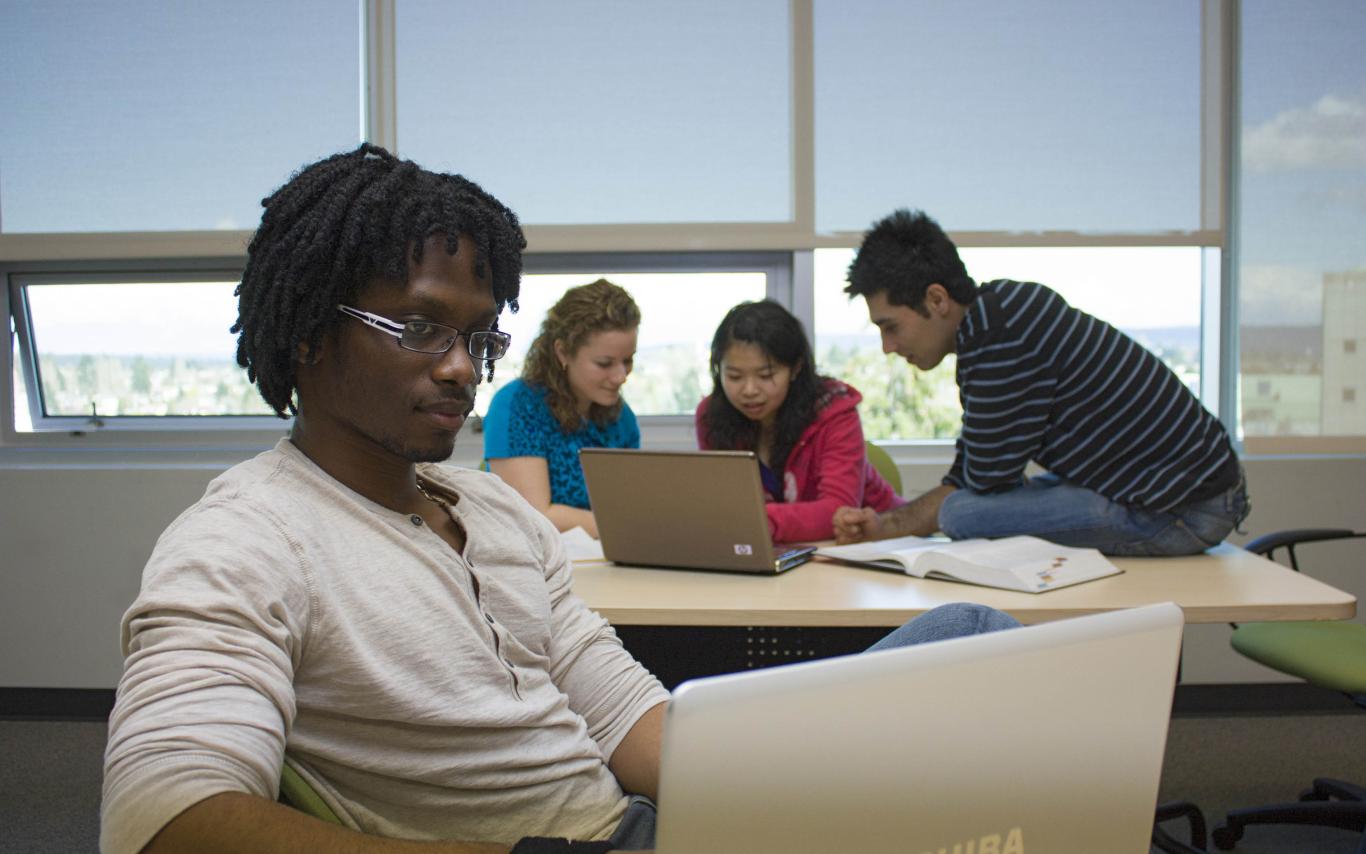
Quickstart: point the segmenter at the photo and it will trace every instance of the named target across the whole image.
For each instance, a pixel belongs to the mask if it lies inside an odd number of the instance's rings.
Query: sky
[[[133,283],[134,287],[111,287],[103,285],[51,285],[26,289],[38,350],[43,353],[202,357],[217,360],[235,358],[236,338],[228,332],[237,315],[236,282],[189,282]]]
[[[1254,324],[1319,323],[1322,316],[1322,275],[1327,272],[1366,268],[1366,48],[1366,4],[1358,0],[1323,0],[1307,5],[1265,0],[1245,0],[1242,12],[1245,28],[1243,58],[1242,207],[1240,269],[1243,323]]]

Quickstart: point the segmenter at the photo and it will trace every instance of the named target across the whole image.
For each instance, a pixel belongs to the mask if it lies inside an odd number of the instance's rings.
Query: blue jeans
[[[919,616],[902,625],[871,646],[867,651],[882,650],[1001,630],[1020,626],[1019,622],[1009,615],[985,606],[966,603],[956,603],[938,607]],[[655,844],[656,806],[648,797],[632,795],[625,815],[611,838],[613,850],[631,851],[653,849]]]
[[[1247,516],[1249,504],[1242,470],[1237,484],[1219,495],[1162,512],[1149,511],[1120,504],[1050,473],[1030,478],[1023,486],[1003,493],[979,494],[962,488],[949,495],[940,507],[939,526],[951,539],[992,538],[1029,534],[1066,546],[1095,548],[1110,556],[1171,556],[1196,554],[1218,544]]]

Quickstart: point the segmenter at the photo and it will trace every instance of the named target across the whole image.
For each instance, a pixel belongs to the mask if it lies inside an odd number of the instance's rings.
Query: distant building
[[[1322,435],[1366,435],[1366,268],[1344,272],[1326,273],[1323,280],[1323,313],[1322,431]]]

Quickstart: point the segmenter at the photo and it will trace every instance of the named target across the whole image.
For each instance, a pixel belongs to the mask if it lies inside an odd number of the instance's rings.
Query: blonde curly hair
[[[522,370],[522,380],[547,390],[546,402],[563,431],[569,433],[581,428],[582,422],[566,373],[556,356],[554,342],[558,341],[572,358],[593,334],[604,331],[630,331],[638,328],[641,316],[638,306],[626,290],[603,278],[591,283],[569,288],[546,314],[537,336],[531,345]],[[607,426],[619,417],[624,402],[619,399],[615,405],[608,407],[593,403],[587,418],[599,426]]]

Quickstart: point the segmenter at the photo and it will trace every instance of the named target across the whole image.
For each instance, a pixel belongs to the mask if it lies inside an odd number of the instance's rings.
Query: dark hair
[[[778,303],[765,301],[740,303],[730,310],[718,326],[711,344],[710,362],[713,390],[701,420],[708,446],[719,449],[754,450],[757,444],[760,426],[741,412],[728,400],[723,388],[721,363],[731,345],[738,342],[756,345],[768,358],[794,370],[787,394],[776,415],[769,468],[781,475],[788,455],[815,415],[824,384],[817,374],[810,344],[800,321]]]
[[[972,303],[977,295],[976,283],[968,274],[955,245],[936,222],[924,213],[902,208],[877,222],[866,235],[848,271],[847,295],[865,297],[885,290],[890,304],[907,306],[923,314],[926,290],[931,283],[941,284],[955,301],[964,305]]]
[[[588,284],[569,288],[546,314],[539,331],[528,352],[522,373],[522,379],[547,389],[546,402],[564,433],[572,432],[582,427],[582,420],[564,369],[556,356],[554,344],[557,339],[572,358],[591,335],[602,331],[628,331],[637,329],[641,319],[640,309],[626,290],[604,279],[600,279]],[[591,403],[588,419],[599,426],[607,426],[620,416],[624,401],[620,398],[611,408]]]
[[[490,278],[498,312],[507,304],[516,312],[525,239],[515,214],[474,183],[458,175],[431,172],[367,143],[353,151],[338,154],[304,167],[262,203],[265,210],[260,225],[250,243],[246,267],[236,293],[239,299],[239,316],[231,331],[239,334],[236,359],[280,418],[296,411],[297,356],[300,344],[314,350],[330,328],[343,321],[335,306],[349,302],[375,277],[406,282],[409,262],[420,263],[425,240],[434,235],[445,235],[447,252],[456,253],[460,234],[468,237],[476,248],[475,273]]]

